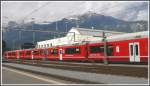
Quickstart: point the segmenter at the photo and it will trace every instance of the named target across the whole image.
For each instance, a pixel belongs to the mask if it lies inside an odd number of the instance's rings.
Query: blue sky
[[[22,21],[25,16],[27,16],[27,18],[25,20],[26,22],[31,21],[32,17],[33,19],[34,17],[36,22],[51,21],[55,21],[69,16],[76,15],[80,15],[89,11],[93,11],[93,12],[109,16],[112,16],[116,18],[125,20],[129,21],[144,20],[148,20],[148,2],[142,1],[128,1],[130,2],[124,1],[120,1],[122,2],[116,1],[55,1],[45,2],[47,1],[41,2],[43,1],[38,2],[34,1],[30,2],[24,1],[18,2],[20,1],[2,1],[2,21],[3,23],[7,23],[9,21],[15,21],[19,22]],[[28,16],[27,15],[33,11],[34,10],[42,6],[44,5],[46,5],[35,12]]]

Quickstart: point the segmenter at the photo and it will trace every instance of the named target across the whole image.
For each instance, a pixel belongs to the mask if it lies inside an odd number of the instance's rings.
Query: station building
[[[78,43],[90,42],[95,41],[99,41],[103,39],[102,34],[103,36],[103,32],[105,32],[106,37],[112,36],[115,35],[124,34],[124,32],[107,31],[103,30],[88,29],[86,28],[78,28],[75,27],[71,28],[68,32],[65,37],[64,37],[53,39],[42,41],[37,42],[36,48],[46,48],[54,46],[66,45],[70,45]]]

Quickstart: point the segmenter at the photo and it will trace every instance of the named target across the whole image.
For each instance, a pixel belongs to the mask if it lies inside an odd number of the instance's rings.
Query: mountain
[[[30,22],[25,24],[17,24],[17,23],[13,21],[9,22],[8,26],[4,28],[15,29],[23,29],[21,28],[28,30],[35,29],[33,30],[51,31],[65,32],[69,31],[72,27],[76,27],[78,25],[82,28],[87,28],[92,29],[90,28],[94,27],[94,29],[103,30],[117,31],[124,32],[133,32],[144,31],[148,30],[148,22],[146,21],[126,21],[115,18],[111,16],[107,16],[95,13],[89,12],[86,13],[81,15],[77,15],[66,17],[68,18],[62,18],[64,19],[55,22],[51,22],[38,24],[34,22]],[[6,43],[9,47],[13,47],[14,46],[19,48],[19,46],[25,43],[32,43],[33,37],[33,33],[31,32],[25,31],[27,32],[21,32],[21,38],[18,31],[10,30],[9,31],[3,30],[6,32],[3,32],[3,36],[6,42]],[[66,35],[64,34],[59,34],[59,35],[52,33],[36,32],[35,35],[35,42],[43,40],[46,40],[51,39],[55,37],[60,37]],[[57,30],[56,27],[56,23],[57,25]],[[21,39],[21,41],[18,40]]]

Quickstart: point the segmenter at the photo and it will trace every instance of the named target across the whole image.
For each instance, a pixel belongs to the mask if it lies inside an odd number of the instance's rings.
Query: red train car
[[[108,56],[109,61],[114,61],[118,62],[116,61],[123,62],[148,62],[148,38],[139,38],[137,39],[124,40],[118,41],[109,42],[109,45],[110,43],[113,47],[113,51],[111,52],[114,53],[110,56]]]
[[[45,58],[51,60],[59,60],[60,58],[59,52],[59,48],[57,47],[53,47],[45,49],[46,50],[45,53]]]
[[[106,47],[106,56],[105,58],[104,47],[104,43],[101,39],[101,41],[86,43],[87,44],[71,45],[67,45],[52,47],[43,49],[39,48],[39,49],[34,48],[34,49],[21,50],[9,51],[4,53],[5,58],[10,59],[40,59],[59,60],[70,60],[72,61],[77,60],[81,61],[82,60],[87,60],[104,61],[104,59],[105,59],[110,62],[118,62],[122,63],[127,62],[136,62],[140,63],[145,62],[143,63],[148,63],[148,42],[148,38],[147,33],[143,32],[135,33],[125,34],[117,36],[109,37],[107,38]]]
[[[59,52],[60,60],[87,60],[86,53],[87,50],[86,49],[87,46],[84,44],[80,45],[63,46],[59,47]]]
[[[24,50],[24,57],[22,58],[27,59],[32,59],[33,55],[32,54],[32,49],[27,49],[29,50]]]
[[[32,49],[32,54],[30,58],[33,59],[44,59],[45,57],[45,55],[44,50],[46,49],[38,49],[34,48],[36,49]]]

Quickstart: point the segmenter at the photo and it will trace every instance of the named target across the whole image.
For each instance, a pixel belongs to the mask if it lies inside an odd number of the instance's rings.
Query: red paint
[[[62,60],[94,60],[103,61],[104,57],[104,52],[92,53],[90,51],[90,47],[93,46],[103,46],[103,42],[99,43],[92,43],[79,45],[65,46],[54,47],[50,48],[42,49],[37,49],[23,50],[9,51],[4,53],[4,57],[7,59],[17,59],[17,56],[19,56],[19,59],[32,59],[32,55],[33,57],[33,59],[46,59],[44,58],[51,60],[59,60],[60,58],[60,49],[62,49]],[[140,47],[139,46],[140,52],[140,62],[148,62],[148,38],[141,38],[137,39],[133,39],[127,40],[115,41],[107,42],[107,45],[111,45],[113,49],[113,51],[112,56],[108,56],[107,59],[108,61],[117,62],[130,62],[129,49],[129,43],[138,42]],[[78,54],[66,54],[65,49],[67,49],[68,48],[80,48],[80,53]],[[33,51],[37,51],[39,53],[37,54],[33,54]],[[116,51],[116,47],[118,46],[119,48],[119,52]],[[55,50],[57,50],[57,53],[55,54],[53,54],[54,49]],[[31,53],[27,55],[27,52],[29,52]],[[18,54],[18,53],[22,53],[23,54]],[[51,52],[52,50],[52,54]]]

